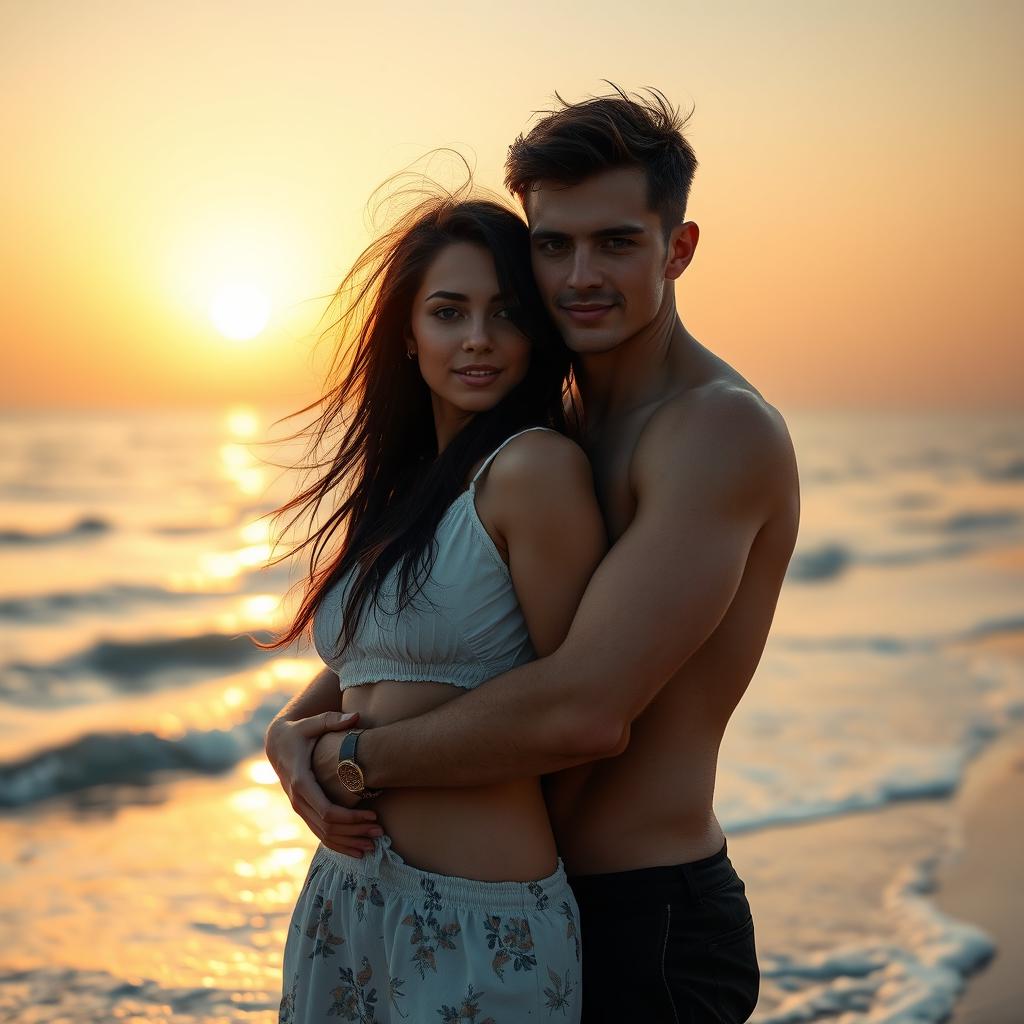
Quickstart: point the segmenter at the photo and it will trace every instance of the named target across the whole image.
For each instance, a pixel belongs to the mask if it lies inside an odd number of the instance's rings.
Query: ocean
[[[264,410],[237,408],[214,412],[6,412],[0,427],[0,1019],[27,1022],[260,1022],[276,1021],[285,928],[316,841],[293,812],[261,750],[266,723],[321,665],[312,648],[266,653],[252,645],[294,604],[303,564],[267,566],[269,522],[258,518],[294,492],[293,446],[261,446],[273,418]],[[762,662],[720,752],[716,807],[755,912],[763,980],[757,1024],[816,1021],[924,1024],[947,1016],[966,977],[993,955],[993,941],[973,921],[948,918],[931,899],[935,872],[962,842],[955,796],[981,754],[1024,733],[1024,672],[1012,644],[1024,631],[1024,417],[1003,414],[789,413],[804,492],[801,535]]]

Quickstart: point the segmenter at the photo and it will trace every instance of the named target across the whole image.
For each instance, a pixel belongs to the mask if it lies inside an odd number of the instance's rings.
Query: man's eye
[[[443,321],[450,321],[457,318],[460,315],[458,310],[453,307],[440,307],[433,312],[433,316]]]
[[[549,240],[542,241],[539,245],[540,251],[546,254],[556,254],[564,251],[566,247],[566,242],[559,240]]]
[[[624,238],[608,238],[606,242],[607,247],[613,250],[623,250],[633,246],[635,244],[632,239]]]

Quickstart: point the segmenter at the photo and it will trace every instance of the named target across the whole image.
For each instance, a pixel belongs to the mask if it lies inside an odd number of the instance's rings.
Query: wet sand
[[[964,785],[953,799],[953,816],[945,799],[898,802],[873,811],[729,837],[730,855],[745,879],[755,916],[763,974],[762,997],[754,1021],[788,1019],[815,1006],[825,1015],[861,1012],[854,980],[835,981],[837,972],[829,967],[846,959],[842,950],[855,950],[881,933],[901,934],[903,947],[918,949],[924,962],[942,962],[962,936],[942,931],[942,921],[925,908],[929,906],[967,926],[981,929],[995,944],[998,952],[969,978],[962,992],[953,974],[943,996],[923,996],[915,1010],[926,1020],[945,1009],[951,1024],[1020,1024],[1024,1019],[1024,876],[1018,851],[1024,846],[1024,729],[1014,729],[985,751],[968,769]],[[809,973],[805,985],[780,984],[778,951],[798,952],[801,963],[822,965],[820,974]],[[924,880],[919,888],[900,865],[933,863],[933,885]],[[894,962],[876,973],[876,977],[906,980],[905,966]],[[897,1020],[911,1019],[901,996],[889,1009]],[[980,940],[968,937],[966,941],[976,949]]]
[[[954,1024],[1017,1024],[1024,1019],[1024,874],[1020,852],[1024,847],[1024,745],[1006,743],[987,756],[977,772],[971,773],[957,801],[961,804],[962,850],[938,872],[938,889],[933,901],[945,912],[978,925],[995,941],[998,951],[990,963],[972,977],[951,1018]]]

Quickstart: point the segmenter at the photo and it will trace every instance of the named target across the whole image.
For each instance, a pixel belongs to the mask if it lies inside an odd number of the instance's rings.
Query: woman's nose
[[[467,333],[463,342],[463,349],[469,351],[475,351],[490,349],[493,345],[488,322],[486,318],[474,319],[469,320]]]

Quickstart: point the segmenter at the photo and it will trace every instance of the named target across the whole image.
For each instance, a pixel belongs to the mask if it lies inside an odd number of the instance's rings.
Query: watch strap
[[[363,779],[362,769],[356,758],[356,753],[359,736],[365,729],[352,729],[346,733],[339,750],[339,767],[344,761],[349,761],[354,765],[360,779]],[[347,788],[361,799],[366,799],[378,796],[383,792],[379,789],[372,790],[365,787],[365,781],[362,781],[363,788],[359,790],[353,789],[346,784]]]
[[[363,730],[361,729],[353,729],[346,732],[339,751],[339,762],[345,760],[356,761],[356,750],[359,736]]]

